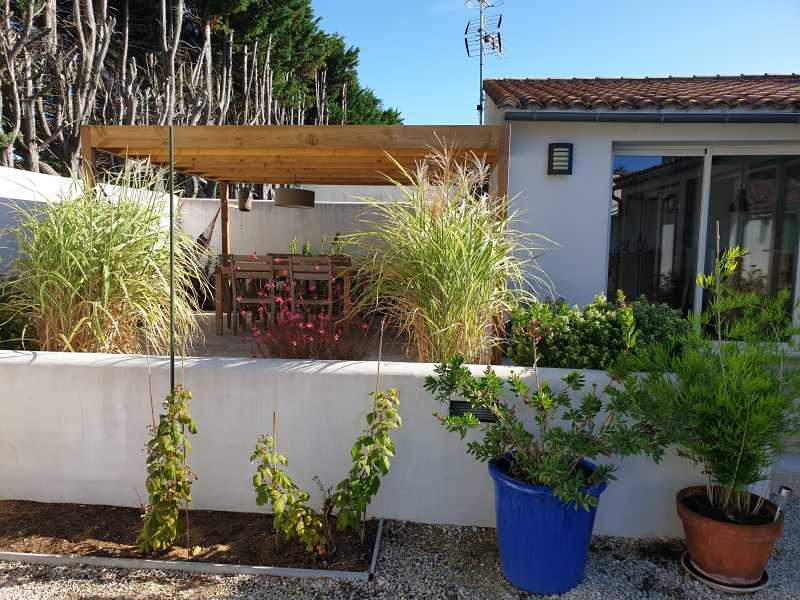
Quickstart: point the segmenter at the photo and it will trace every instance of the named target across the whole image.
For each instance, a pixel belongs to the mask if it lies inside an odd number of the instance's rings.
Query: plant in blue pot
[[[496,524],[501,564],[506,578],[514,585],[526,591],[541,594],[561,594],[578,585],[582,579],[600,496],[614,477],[615,466],[609,463],[597,464],[596,459],[646,454],[659,461],[667,444],[660,430],[639,418],[635,404],[619,389],[626,374],[620,365],[609,371],[608,385],[586,387],[585,375],[575,370],[562,378],[563,387],[558,391],[539,375],[535,358],[529,384],[517,372],[503,379],[489,366],[481,376],[475,376],[459,357],[436,367],[435,375],[427,378],[425,388],[444,404],[457,399],[468,404],[463,414],[436,415],[448,431],[457,432],[464,438],[471,429],[481,430],[467,444],[467,451],[477,459],[487,463],[495,488]],[[636,337],[632,314],[628,311],[623,314],[628,349],[632,347]],[[536,344],[548,323],[536,321],[529,332],[536,357]]]

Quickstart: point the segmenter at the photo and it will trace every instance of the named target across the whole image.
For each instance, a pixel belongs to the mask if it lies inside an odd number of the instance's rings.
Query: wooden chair
[[[271,256],[257,257],[236,255],[232,257],[233,309],[233,328],[234,334],[238,334],[238,325],[240,317],[240,312],[243,306],[254,306],[262,309],[265,314],[269,310],[269,315],[264,314],[264,320],[268,318],[274,321],[276,312],[275,289],[275,270]],[[253,322],[256,318],[254,313]]]
[[[307,308],[312,306],[327,307],[328,314],[332,316],[333,308],[333,284],[334,278],[332,261],[330,256],[309,257],[305,256],[291,255],[289,259],[290,303],[291,311],[296,312],[300,311],[308,313]],[[313,299],[306,297],[312,282],[317,286],[316,295]],[[319,290],[320,285],[324,283],[325,290]],[[321,291],[325,297],[319,297]]]

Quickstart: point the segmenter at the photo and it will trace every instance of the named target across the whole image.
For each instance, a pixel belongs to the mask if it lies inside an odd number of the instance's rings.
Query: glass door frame
[[[692,143],[682,142],[674,142],[652,143],[614,141],[612,145],[612,158],[611,191],[609,195],[609,216],[613,193],[613,156],[700,156],[704,157],[702,174],[696,264],[698,270],[703,269],[705,264],[707,241],[709,233],[708,220],[709,215],[712,161],[714,156],[771,155],[779,156],[800,155],[800,143],[794,142],[766,141],[762,142],[751,141],[701,142]],[[794,254],[797,265],[794,284],[794,301],[800,299],[800,242]],[[697,313],[702,310],[703,290],[698,284],[695,276],[692,312]],[[800,326],[800,311],[794,311],[792,323],[796,326]],[[610,244],[610,228],[611,222],[609,217],[608,244]],[[610,253],[610,247],[605,254]]]

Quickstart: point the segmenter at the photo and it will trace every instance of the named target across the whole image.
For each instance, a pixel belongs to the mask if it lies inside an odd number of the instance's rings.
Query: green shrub
[[[800,392],[800,370],[787,367],[797,348],[792,340],[799,332],[791,326],[790,290],[783,290],[772,298],[733,289],[730,281],[746,251],[732,247],[717,262],[714,274],[700,274],[697,281],[708,292],[707,308],[690,330],[681,353],[672,355],[662,343],[652,346],[636,357],[631,366],[645,376],[638,378],[630,377],[625,383],[625,391],[631,401],[636,401],[681,453],[701,465],[708,478],[707,497],[722,520],[740,522],[759,512],[763,499],[753,500],[747,487],[768,477],[770,469],[784,448],[784,440],[800,431],[800,410],[797,399]],[[734,320],[725,319],[732,311],[740,315]]]
[[[467,442],[467,452],[482,462],[510,455],[509,475],[523,482],[551,487],[554,494],[564,502],[587,510],[598,503],[585,489],[612,480],[615,467],[607,464],[599,465],[592,471],[581,467],[581,461],[600,457],[627,456],[644,453],[657,460],[662,457],[664,445],[663,438],[653,435],[653,427],[636,420],[636,405],[617,385],[623,377],[622,371],[610,371],[610,383],[599,390],[596,386],[586,389],[584,376],[575,370],[562,378],[564,387],[556,392],[548,381],[539,381],[538,374],[534,376],[535,385],[528,385],[516,374],[503,381],[489,366],[482,377],[474,377],[460,358],[436,367],[436,376],[426,378],[425,388],[446,406],[456,396],[469,403],[469,410],[462,416],[437,416],[447,430],[459,433],[463,439],[469,430],[480,429],[482,436]],[[624,351],[630,350],[635,340],[635,328],[629,308],[623,322]],[[485,409],[495,417],[494,423],[480,423],[474,413]],[[505,390],[507,385],[517,399],[516,405],[507,401]],[[532,418],[525,419],[526,412],[517,409],[523,405],[532,411]],[[572,400],[581,393],[579,402]]]
[[[680,352],[680,341],[686,337],[690,329],[690,322],[677,310],[664,303],[651,303],[642,295],[636,300],[630,302],[639,335],[637,342],[640,347],[647,346],[657,343],[663,343],[668,342],[672,344],[671,353],[676,354]]]
[[[679,340],[687,333],[689,325],[679,312],[664,304],[651,304],[643,297],[628,303],[621,294],[615,301],[610,301],[601,295],[582,309],[571,307],[562,301],[552,302],[536,301],[514,311],[511,320],[508,355],[518,365],[532,365],[534,360],[531,333],[534,329],[540,337],[537,344],[539,366],[561,368],[609,369],[625,350],[624,328],[625,308],[630,306],[636,323],[637,344],[645,345],[670,339]]]

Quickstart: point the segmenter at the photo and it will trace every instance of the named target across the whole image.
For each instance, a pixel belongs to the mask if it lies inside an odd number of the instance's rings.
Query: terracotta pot
[[[721,583],[742,586],[754,585],[761,579],[773,548],[783,529],[784,517],[782,512],[777,521],[761,525],[741,525],[718,521],[702,515],[690,509],[683,503],[683,499],[691,496],[706,495],[706,486],[693,486],[682,489],[676,496],[677,512],[682,521],[690,558],[695,567],[705,575]],[[765,504],[773,516],[777,508],[773,503],[765,500]]]

